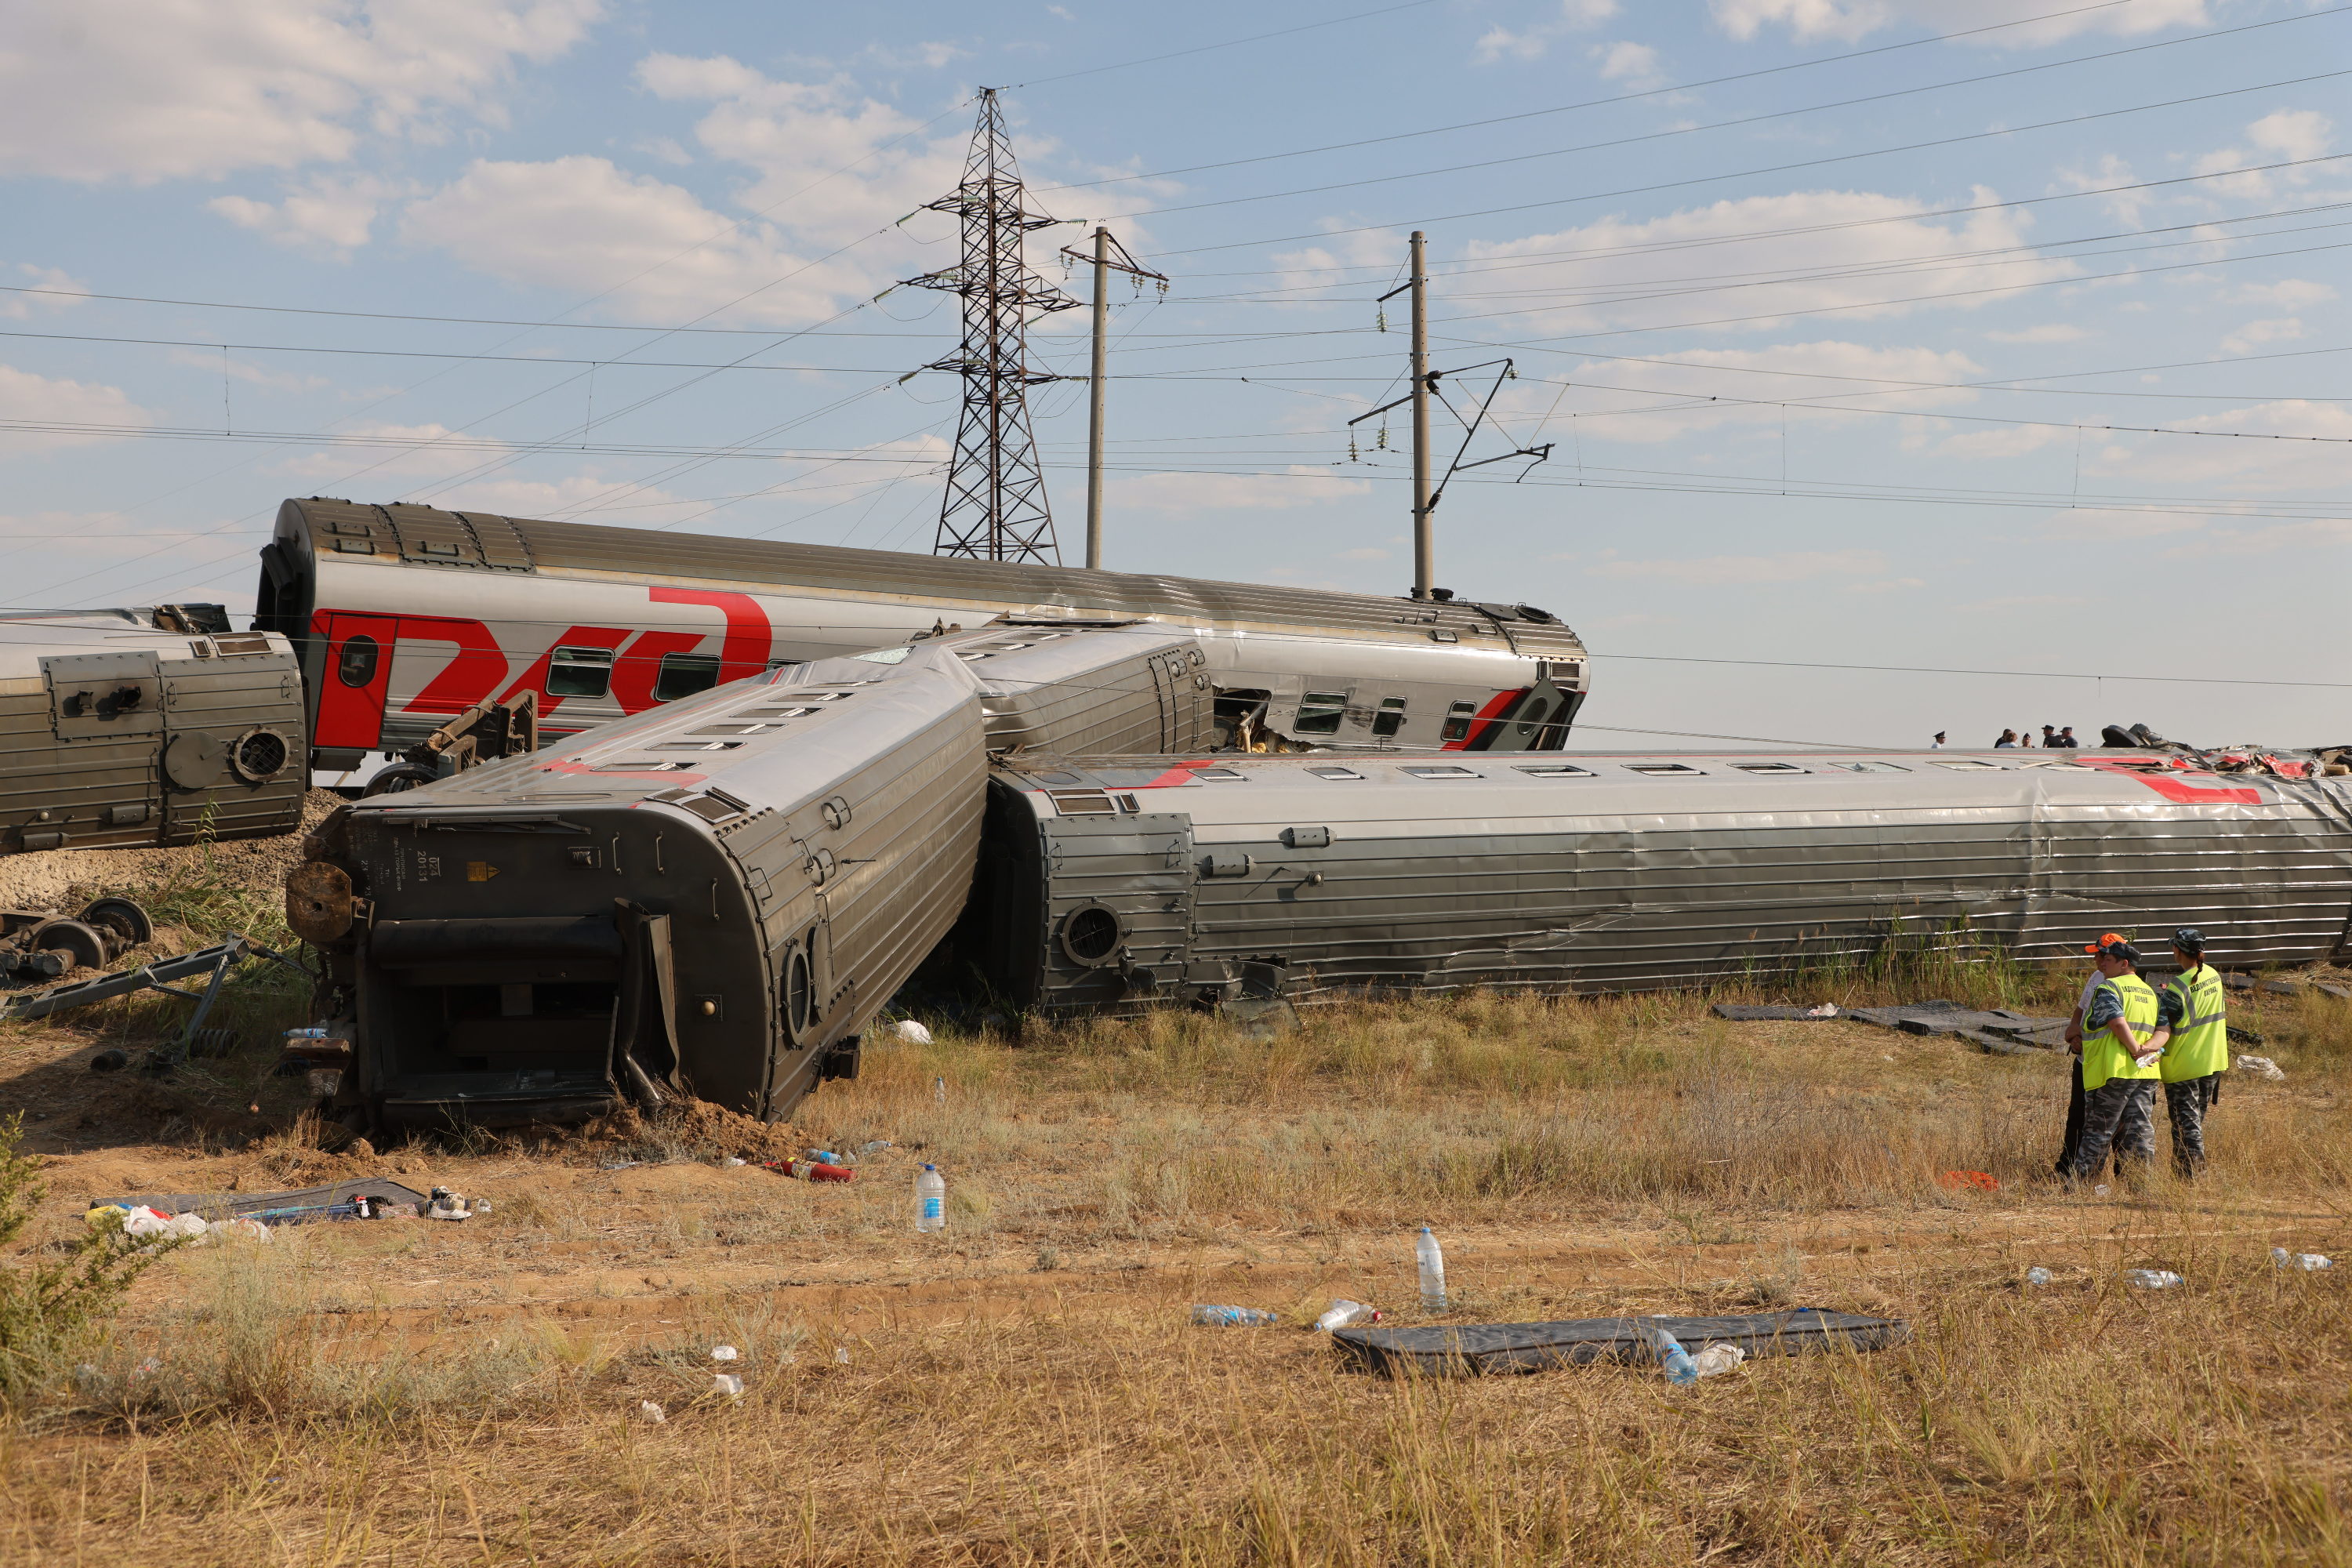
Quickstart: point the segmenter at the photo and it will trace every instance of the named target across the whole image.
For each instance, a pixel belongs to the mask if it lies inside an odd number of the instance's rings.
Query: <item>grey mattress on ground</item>
[[[365,1178],[310,1188],[250,1194],[236,1193],[149,1194],[96,1200],[100,1203],[151,1207],[165,1214],[196,1213],[208,1217],[230,1218],[282,1215],[289,1218],[302,1218],[305,1212],[353,1203],[362,1194],[388,1203],[426,1205],[429,1196],[394,1180]]]
[[[1644,1321],[1661,1326],[1694,1352],[1708,1342],[1736,1344],[1752,1357],[1804,1353],[1836,1349],[1867,1351],[1904,1342],[1910,1337],[1906,1322],[1804,1307],[1769,1313],[1703,1317],[1619,1317],[1543,1322],[1339,1330],[1331,1336],[1340,1351],[1369,1370],[1391,1373],[1483,1374],[1531,1372],[1601,1361],[1643,1362],[1653,1358],[1637,1335]]]

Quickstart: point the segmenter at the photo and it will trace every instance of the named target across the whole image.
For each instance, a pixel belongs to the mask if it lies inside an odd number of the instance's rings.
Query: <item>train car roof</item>
[[[1015,788],[1052,797],[1060,815],[1096,815],[1118,808],[1103,798],[1134,797],[1133,810],[1187,813],[1199,825],[1328,820],[1391,823],[1400,832],[1447,818],[1738,814],[1890,808],[2001,808],[2042,802],[2062,806],[2200,805],[2242,809],[2308,801],[2314,785],[2350,805],[2352,794],[2330,779],[2296,783],[2260,774],[2217,774],[2180,764],[2175,753],[2098,750],[2068,754],[1948,751],[1870,752],[1310,752],[1274,756],[1024,758],[1000,763],[995,775]]]
[[[265,652],[285,648],[284,639],[265,632],[217,634],[160,629],[152,608],[120,608],[0,617],[0,679],[40,678],[42,658],[152,650],[165,658],[211,658],[219,653]]]
[[[1077,616],[1140,616],[1216,624],[1393,635],[1400,626],[1425,629],[1433,637],[1501,635],[1530,657],[1580,657],[1583,644],[1557,616],[1530,605],[1461,600],[1422,601],[1277,585],[1035,565],[752,539],[706,536],[319,498],[287,500],[276,532],[280,540],[298,536],[320,557],[344,563],[425,565],[505,575],[548,572],[648,583],[725,584],[862,596],[888,595],[925,604],[959,601]]]

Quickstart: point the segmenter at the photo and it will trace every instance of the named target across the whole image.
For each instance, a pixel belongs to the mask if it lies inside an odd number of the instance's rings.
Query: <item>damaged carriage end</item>
[[[984,750],[976,680],[952,655],[918,653],[898,667],[863,666],[738,682],[533,755],[494,763],[420,789],[345,806],[320,831],[289,885],[289,921],[329,955],[320,1016],[354,1042],[353,1066],[334,1110],[348,1124],[373,1129],[576,1121],[627,1103],[648,1109],[688,1096],[774,1121],[824,1079],[855,1075],[858,1031],[945,931],[960,909],[974,851]]]

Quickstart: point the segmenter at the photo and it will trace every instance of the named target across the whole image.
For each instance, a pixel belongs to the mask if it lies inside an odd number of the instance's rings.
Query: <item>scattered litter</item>
[[[1808,1008],[1788,1005],[1750,1005],[1717,1003],[1712,1010],[1717,1017],[1729,1021],[1803,1021],[1827,1019],[1843,1016],[1833,1004],[1824,1004],[1822,1007]]]
[[[2332,1259],[2318,1254],[2290,1254],[2285,1248],[2273,1247],[2271,1250],[2271,1257],[2274,1266],[2282,1269],[2290,1268],[2309,1272],[2331,1268],[2333,1265]]]
[[[720,1162],[720,1168],[741,1168],[750,1163],[743,1158],[735,1156],[729,1156]]]
[[[855,1171],[842,1165],[808,1159],[796,1159],[779,1162],[763,1162],[763,1168],[773,1170],[794,1179],[821,1183],[845,1183],[855,1180]]]
[[[1206,1326],[1275,1326],[1278,1316],[1274,1312],[1227,1305],[1194,1304],[1191,1310],[1191,1321],[1193,1324]]]
[[[1706,1346],[1691,1359],[1697,1377],[1702,1379],[1728,1373],[1737,1369],[1748,1357],[1744,1349],[1733,1344],[1716,1342]]]
[[[2112,1189],[2109,1184],[2102,1184],[2094,1187],[2094,1195],[2104,1197],[2111,1194]]]
[[[947,1088],[943,1075],[935,1078],[935,1102],[941,1106],[945,1106],[948,1099]]]
[[[2265,1057],[2242,1054],[2235,1057],[2232,1065],[2232,1072],[2244,1072],[2266,1081],[2283,1081],[2287,1075],[2271,1059]]]
[[[836,1364],[845,1365],[851,1364],[851,1354],[847,1347],[836,1347],[835,1353],[835,1361]]]
[[[916,1229],[919,1232],[936,1232],[944,1229],[945,1184],[933,1163],[924,1163],[914,1181],[917,1207]]]
[[[739,1398],[743,1392],[744,1384],[740,1377],[728,1373],[716,1373],[714,1377],[713,1394],[730,1399]]]
[[[2130,1283],[2140,1288],[2154,1289],[2168,1289],[2185,1284],[2185,1279],[2180,1274],[2168,1270],[2148,1269],[2126,1269],[2122,1277]]]
[[[489,1215],[493,1211],[493,1206],[490,1201],[486,1199],[477,1199],[472,1202],[470,1213],[478,1217]]]
[[[661,1425],[666,1423],[666,1413],[662,1405],[650,1401],[641,1400],[638,1404],[636,1413],[638,1419],[649,1425]]]
[[[604,1172],[615,1172],[637,1167],[644,1163],[636,1160],[606,1161],[600,1164],[599,1169]]]
[[[1336,1348],[1370,1370],[1384,1373],[1482,1374],[1532,1372],[1603,1361],[1633,1363],[1654,1359],[1641,1335],[1640,1325],[1650,1324],[1679,1342],[1735,1344],[1750,1356],[1797,1354],[1830,1349],[1875,1350],[1908,1341],[1909,1328],[1904,1321],[1806,1307],[1768,1313],[1695,1318],[1622,1317],[1538,1322],[1395,1328],[1379,1326],[1339,1330],[1331,1336]]]
[[[1952,1170],[1942,1173],[1937,1179],[1940,1185],[1952,1190],[1969,1189],[1989,1192],[1998,1191],[2000,1187],[1998,1180],[1986,1172],[1969,1170]]]
[[[1817,1018],[1834,1018],[1840,1016],[1840,1012],[1834,1004],[1825,1003],[1804,1012],[1803,1016],[1809,1019]]]
[[[1442,1249],[1431,1228],[1423,1226],[1415,1248],[1423,1310],[1432,1313],[1443,1313],[1448,1310]]]
[[[1315,1322],[1314,1329],[1324,1331],[1371,1324],[1381,1321],[1382,1314],[1370,1305],[1347,1299],[1337,1299]]]
[[[1642,1320],[1636,1331],[1642,1342],[1653,1353],[1670,1383],[1678,1386],[1687,1385],[1696,1381],[1699,1374],[1692,1357],[1674,1335],[1654,1321]]]
[[[859,1152],[862,1157],[868,1157],[890,1150],[895,1145],[888,1140],[877,1139],[868,1142],[861,1147]]]
[[[2025,1283],[2029,1286],[2045,1286],[2051,1283],[2053,1278],[2052,1271],[2045,1267],[2035,1266],[2028,1268],[2024,1276]]]
[[[425,1217],[439,1221],[462,1222],[471,1218],[471,1210],[463,1198],[444,1187],[437,1186],[432,1189],[429,1205],[425,1212]]]
[[[95,1207],[131,1210],[146,1207],[166,1215],[187,1214],[220,1218],[257,1220],[273,1227],[313,1222],[395,1217],[420,1214],[427,1203],[427,1194],[384,1178],[366,1178],[309,1188],[257,1193],[142,1194],[99,1201]]]
[[[737,1348],[731,1345],[721,1344],[712,1348],[709,1354],[713,1361],[724,1363],[737,1361],[740,1353]]]
[[[261,1221],[247,1218],[208,1221],[206,1227],[206,1240],[242,1240],[267,1244],[272,1239],[269,1226]]]
[[[933,1043],[933,1037],[927,1026],[917,1021],[909,1019],[898,1021],[893,1027],[894,1036],[899,1040],[909,1044],[928,1046]]]
[[[2324,982],[2313,982],[2312,988],[2334,999],[2341,1001],[2352,1001],[2352,989],[2346,986]]]

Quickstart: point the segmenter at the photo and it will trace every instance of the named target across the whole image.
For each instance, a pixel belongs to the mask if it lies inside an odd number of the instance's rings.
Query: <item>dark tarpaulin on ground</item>
[[[193,1213],[210,1218],[256,1218],[275,1225],[323,1216],[325,1210],[354,1204],[362,1195],[390,1204],[415,1204],[421,1214],[430,1196],[387,1178],[364,1178],[308,1188],[251,1194],[238,1193],[150,1194],[94,1200],[95,1205],[146,1206],[168,1215]]]
[[[1637,1332],[1643,1323],[1662,1328],[1695,1352],[1707,1342],[1737,1345],[1750,1357],[1806,1353],[1835,1349],[1872,1351],[1908,1341],[1908,1325],[1902,1321],[1807,1307],[1776,1312],[1708,1317],[1619,1317],[1542,1322],[1385,1329],[1377,1327],[1338,1330],[1331,1336],[1342,1352],[1372,1372],[1455,1375],[1527,1373],[1604,1361],[1645,1363],[1654,1358]]]

